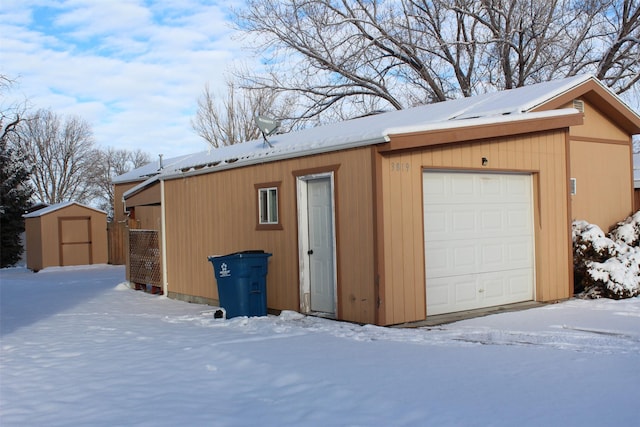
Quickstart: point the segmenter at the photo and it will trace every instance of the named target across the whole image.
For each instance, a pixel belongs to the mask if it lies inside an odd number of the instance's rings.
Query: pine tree
[[[20,236],[24,229],[24,220],[22,216],[29,205],[33,190],[29,183],[30,172],[25,163],[25,156],[10,148],[6,138],[0,138],[0,264],[0,268],[11,266],[18,262],[23,252]]]

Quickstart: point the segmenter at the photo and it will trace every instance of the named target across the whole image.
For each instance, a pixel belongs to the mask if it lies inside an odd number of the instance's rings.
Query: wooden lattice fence
[[[142,286],[151,285],[156,293],[160,291],[162,286],[162,268],[159,232],[155,230],[135,230],[129,229],[129,263],[128,280],[136,285],[136,288],[141,288]]]

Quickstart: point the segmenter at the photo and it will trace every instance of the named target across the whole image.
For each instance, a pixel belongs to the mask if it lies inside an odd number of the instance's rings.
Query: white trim
[[[308,223],[308,213],[306,207],[307,187],[303,176],[296,179],[297,195],[297,202],[298,210],[297,215],[298,221],[299,275],[300,297],[300,311],[303,313],[310,313],[310,291],[309,268],[307,261],[308,257],[306,255],[309,248]]]
[[[166,247],[167,249],[166,238],[166,216],[165,193],[165,188],[164,181],[160,180],[161,204],[161,252],[162,268],[163,294],[166,298],[168,295],[167,264],[167,254]]]
[[[279,198],[277,186],[273,186],[269,187],[262,187],[258,188],[258,223],[261,225],[276,225],[280,223],[279,219],[280,215],[278,202]],[[275,221],[271,215],[273,204],[271,201],[271,197],[272,191],[275,192]],[[265,208],[266,218],[263,217],[263,210]],[[266,196],[264,203],[262,198],[263,194]]]
[[[316,179],[330,179],[330,195],[332,219],[332,247],[333,281],[334,299],[333,303],[334,313],[326,313],[337,316],[338,301],[337,282],[337,257],[336,234],[335,185],[334,171],[331,172],[300,176],[296,180],[297,194],[298,242],[300,297],[300,311],[303,313],[314,313],[311,311],[310,292],[310,267],[307,261],[308,259],[309,242],[307,198],[307,182]]]

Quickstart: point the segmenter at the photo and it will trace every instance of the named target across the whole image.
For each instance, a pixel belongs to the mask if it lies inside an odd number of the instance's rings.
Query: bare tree
[[[23,253],[23,247],[21,235],[24,231],[24,220],[22,216],[30,205],[30,201],[33,190],[29,184],[30,168],[24,157],[24,153],[20,152],[9,145],[9,140],[23,119],[24,105],[11,103],[5,106],[5,94],[15,82],[4,75],[0,75],[0,268],[14,265],[20,258]]]
[[[612,3],[602,18],[600,37],[606,47],[603,55],[596,56],[598,68],[596,73],[597,77],[616,89],[617,93],[622,93],[634,87],[640,80],[640,0],[619,0]]]
[[[138,149],[134,151],[130,151],[125,149],[117,149],[111,147],[97,152],[95,168],[96,168],[96,178],[95,183],[98,189],[97,203],[99,207],[107,212],[111,218],[114,204],[114,190],[112,182],[113,178],[126,173],[134,169],[142,166],[150,162],[150,155]]]
[[[277,103],[277,92],[266,89],[249,90],[229,81],[226,86],[226,96],[216,96],[207,83],[198,101],[198,108],[196,116],[191,121],[194,131],[214,148],[252,140],[260,137],[260,132],[254,123],[254,117],[261,114],[276,116],[280,119],[284,119],[290,109],[290,104],[281,102]]]
[[[97,155],[90,126],[87,122],[76,116],[71,116],[63,120],[52,111],[41,109],[22,120],[11,138],[13,145],[24,151],[32,168],[31,181],[35,190],[35,196],[38,201],[51,204],[72,200],[85,203],[91,202],[97,195],[96,184],[96,161]]]
[[[295,93],[298,100],[297,118],[323,121],[366,113],[378,109],[396,109],[491,91],[511,88],[586,72],[593,73],[619,94],[635,86],[640,78],[639,0],[261,0],[250,0],[236,14],[238,28],[262,43],[256,44],[256,51],[270,67],[267,79],[257,75],[243,75],[252,88],[268,89],[273,93]]]
[[[0,75],[0,95],[3,95],[0,98],[0,142],[4,142],[8,140],[9,135],[15,132],[17,127],[24,117],[26,109],[26,103],[12,103],[8,105],[5,105],[4,95],[15,83],[16,81],[5,75]]]

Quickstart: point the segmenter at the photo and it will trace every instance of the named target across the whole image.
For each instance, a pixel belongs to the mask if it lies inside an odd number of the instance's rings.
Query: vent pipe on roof
[[[162,171],[164,166],[163,163],[163,154],[159,154],[159,170]]]

